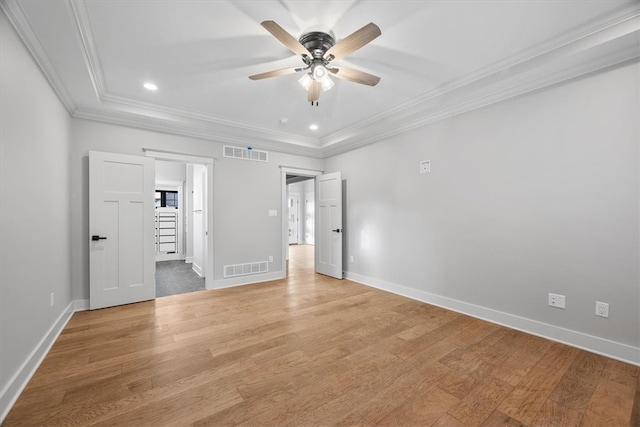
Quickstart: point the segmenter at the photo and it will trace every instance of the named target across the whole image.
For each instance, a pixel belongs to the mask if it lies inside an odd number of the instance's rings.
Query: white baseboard
[[[196,264],[194,263],[192,263],[192,269],[198,276],[203,277],[203,275],[202,268]]]
[[[186,257],[185,258],[185,263],[193,263],[193,256],[188,256]]]
[[[276,280],[282,279],[286,277],[283,272],[280,271],[276,272],[272,272],[247,276],[243,276],[231,278],[214,280],[212,289],[220,289],[225,288],[245,285]]]
[[[0,424],[2,423],[26,386],[42,362],[52,346],[70,319],[74,312],[75,303],[71,302],[61,314],[28,357],[0,393]]]
[[[521,331],[565,344],[627,363],[640,366],[640,348],[552,325],[542,322],[491,309],[462,301],[442,296],[350,272],[345,272],[345,278],[358,283],[440,307]]]

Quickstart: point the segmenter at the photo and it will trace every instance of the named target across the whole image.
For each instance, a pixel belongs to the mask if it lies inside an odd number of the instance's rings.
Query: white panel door
[[[315,264],[316,272],[340,279],[343,279],[342,260],[342,183],[340,171],[316,177],[316,212]]]
[[[289,244],[298,244],[300,239],[299,238],[299,194],[289,194],[288,199],[288,213],[289,235]]]
[[[155,298],[155,246],[154,211],[155,162],[154,158],[90,151],[89,156],[90,160],[89,177],[89,192],[90,214],[89,226],[90,276],[90,309],[95,309],[148,300]]]

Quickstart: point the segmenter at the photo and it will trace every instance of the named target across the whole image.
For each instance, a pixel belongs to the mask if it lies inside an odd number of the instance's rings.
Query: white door
[[[288,213],[289,235],[289,244],[299,244],[299,194],[290,194],[288,197]]]
[[[316,233],[315,246],[315,264],[316,272],[340,279],[343,277],[342,264],[342,183],[340,172],[316,176],[316,220],[315,229]]]
[[[305,228],[304,226],[305,234],[305,243],[310,245],[314,245],[315,239],[314,224],[315,226],[315,205],[314,201],[315,197],[313,192],[305,193]]]
[[[90,214],[89,224],[90,254],[90,310],[147,300],[155,299],[155,253],[154,204],[155,164],[154,158],[90,151],[89,156],[90,160],[89,177],[89,192]]]

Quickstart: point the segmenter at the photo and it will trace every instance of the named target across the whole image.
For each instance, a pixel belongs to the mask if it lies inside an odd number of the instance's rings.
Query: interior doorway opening
[[[176,153],[161,152],[152,150],[145,150],[146,156],[155,158],[156,212],[156,250],[155,259],[156,297],[160,297],[208,289],[212,289],[213,277],[213,234],[208,230],[212,230],[213,184],[213,159]]]
[[[313,260],[315,251],[315,176],[321,175],[321,171],[306,170],[281,167],[282,171],[283,253],[283,270],[288,275],[297,268],[292,263],[303,263],[308,264],[309,259]],[[303,257],[297,256],[291,256],[291,248],[296,248],[298,254],[303,253],[307,255]]]
[[[303,262],[301,256],[291,256],[292,246],[296,246],[297,253],[303,252],[308,255],[305,259],[310,255],[312,260],[314,256],[315,232],[315,182],[314,178],[305,176],[287,175],[287,220],[288,228],[287,232],[288,236],[287,259],[287,276],[294,269],[301,266],[294,266],[293,263]]]
[[[203,207],[206,203],[206,166],[178,161],[156,160],[155,225],[156,297],[161,297],[197,291],[205,289],[205,279],[206,271],[204,253],[206,245],[206,213]]]

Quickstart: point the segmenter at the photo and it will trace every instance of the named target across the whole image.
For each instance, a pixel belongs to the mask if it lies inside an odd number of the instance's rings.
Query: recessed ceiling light
[[[143,86],[144,86],[144,88],[150,91],[155,91],[159,88],[156,85],[150,82],[145,82]]]
[[[309,127],[310,130],[316,130],[318,129],[318,125],[314,124],[311,124]]]

